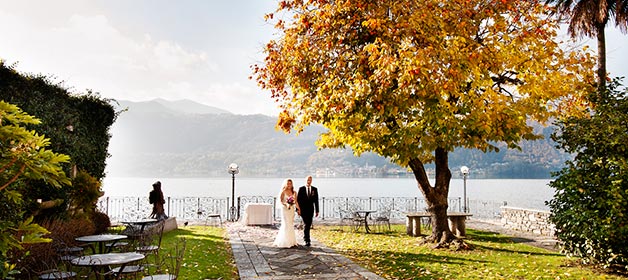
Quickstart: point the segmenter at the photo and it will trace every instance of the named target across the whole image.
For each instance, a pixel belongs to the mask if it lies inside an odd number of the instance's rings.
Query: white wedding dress
[[[283,202],[278,199],[277,206],[282,209],[281,214],[281,225],[278,233],[273,244],[278,247],[285,248],[289,248],[298,245],[295,232],[294,225],[295,212],[296,206],[292,204],[289,208],[285,206],[287,198],[284,198]]]

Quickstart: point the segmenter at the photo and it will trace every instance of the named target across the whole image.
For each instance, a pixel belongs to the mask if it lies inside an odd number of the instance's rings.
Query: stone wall
[[[176,217],[169,217],[169,218],[165,220],[164,229],[164,233],[167,232],[177,229],[178,227],[176,219]]]
[[[501,206],[501,223],[504,228],[537,234],[547,236],[553,236],[555,232],[555,226],[549,222],[549,218],[550,212],[548,211],[528,209],[504,206]]]

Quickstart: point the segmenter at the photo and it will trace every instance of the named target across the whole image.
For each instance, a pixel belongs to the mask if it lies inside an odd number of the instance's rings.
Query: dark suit
[[[318,192],[316,187],[311,186],[311,192],[308,197],[306,186],[301,186],[297,194],[297,201],[299,205],[300,209],[300,214],[302,218],[304,225],[304,240],[306,244],[310,244],[310,230],[314,214],[319,212]]]

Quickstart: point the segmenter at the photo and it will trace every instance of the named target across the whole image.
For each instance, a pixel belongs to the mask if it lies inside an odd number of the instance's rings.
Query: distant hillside
[[[189,100],[184,100],[170,101],[162,99],[155,99],[151,101],[141,102],[135,102],[122,100],[118,100],[119,105],[119,109],[125,109],[127,108],[134,113],[169,113],[177,115],[182,114],[232,114],[232,113],[222,109],[205,105]]]
[[[167,177],[191,176],[196,177],[225,176],[227,166],[233,162],[240,164],[241,176],[300,176],[314,173],[339,176],[384,176],[388,174],[403,174],[405,170],[374,154],[366,154],[358,158],[349,150],[326,150],[318,151],[314,143],[319,133],[323,131],[323,127],[310,127],[299,135],[288,135],[274,129],[276,118],[262,115],[235,115],[220,109],[188,101],[153,100],[148,102],[137,102],[119,101],[121,107],[129,110],[122,113],[112,128],[112,137],[109,150],[111,155],[107,168],[109,176]],[[476,178],[548,178],[550,170],[558,170],[569,156],[554,149],[552,141],[542,140],[534,142],[524,142],[522,151],[504,149],[498,153],[484,153],[474,150],[458,150],[450,155],[450,166],[455,176],[460,165],[468,165]],[[548,137],[552,129],[539,127]]]

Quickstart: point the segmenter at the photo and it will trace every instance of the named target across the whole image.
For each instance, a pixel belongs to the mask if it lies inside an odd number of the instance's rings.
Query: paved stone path
[[[230,241],[240,278],[244,280],[249,279],[384,279],[363,268],[314,239],[311,247],[299,246],[295,248],[277,248],[272,245],[279,226],[246,226],[239,223],[226,223],[227,229],[230,237]],[[302,243],[302,231],[297,230],[297,240]]]

